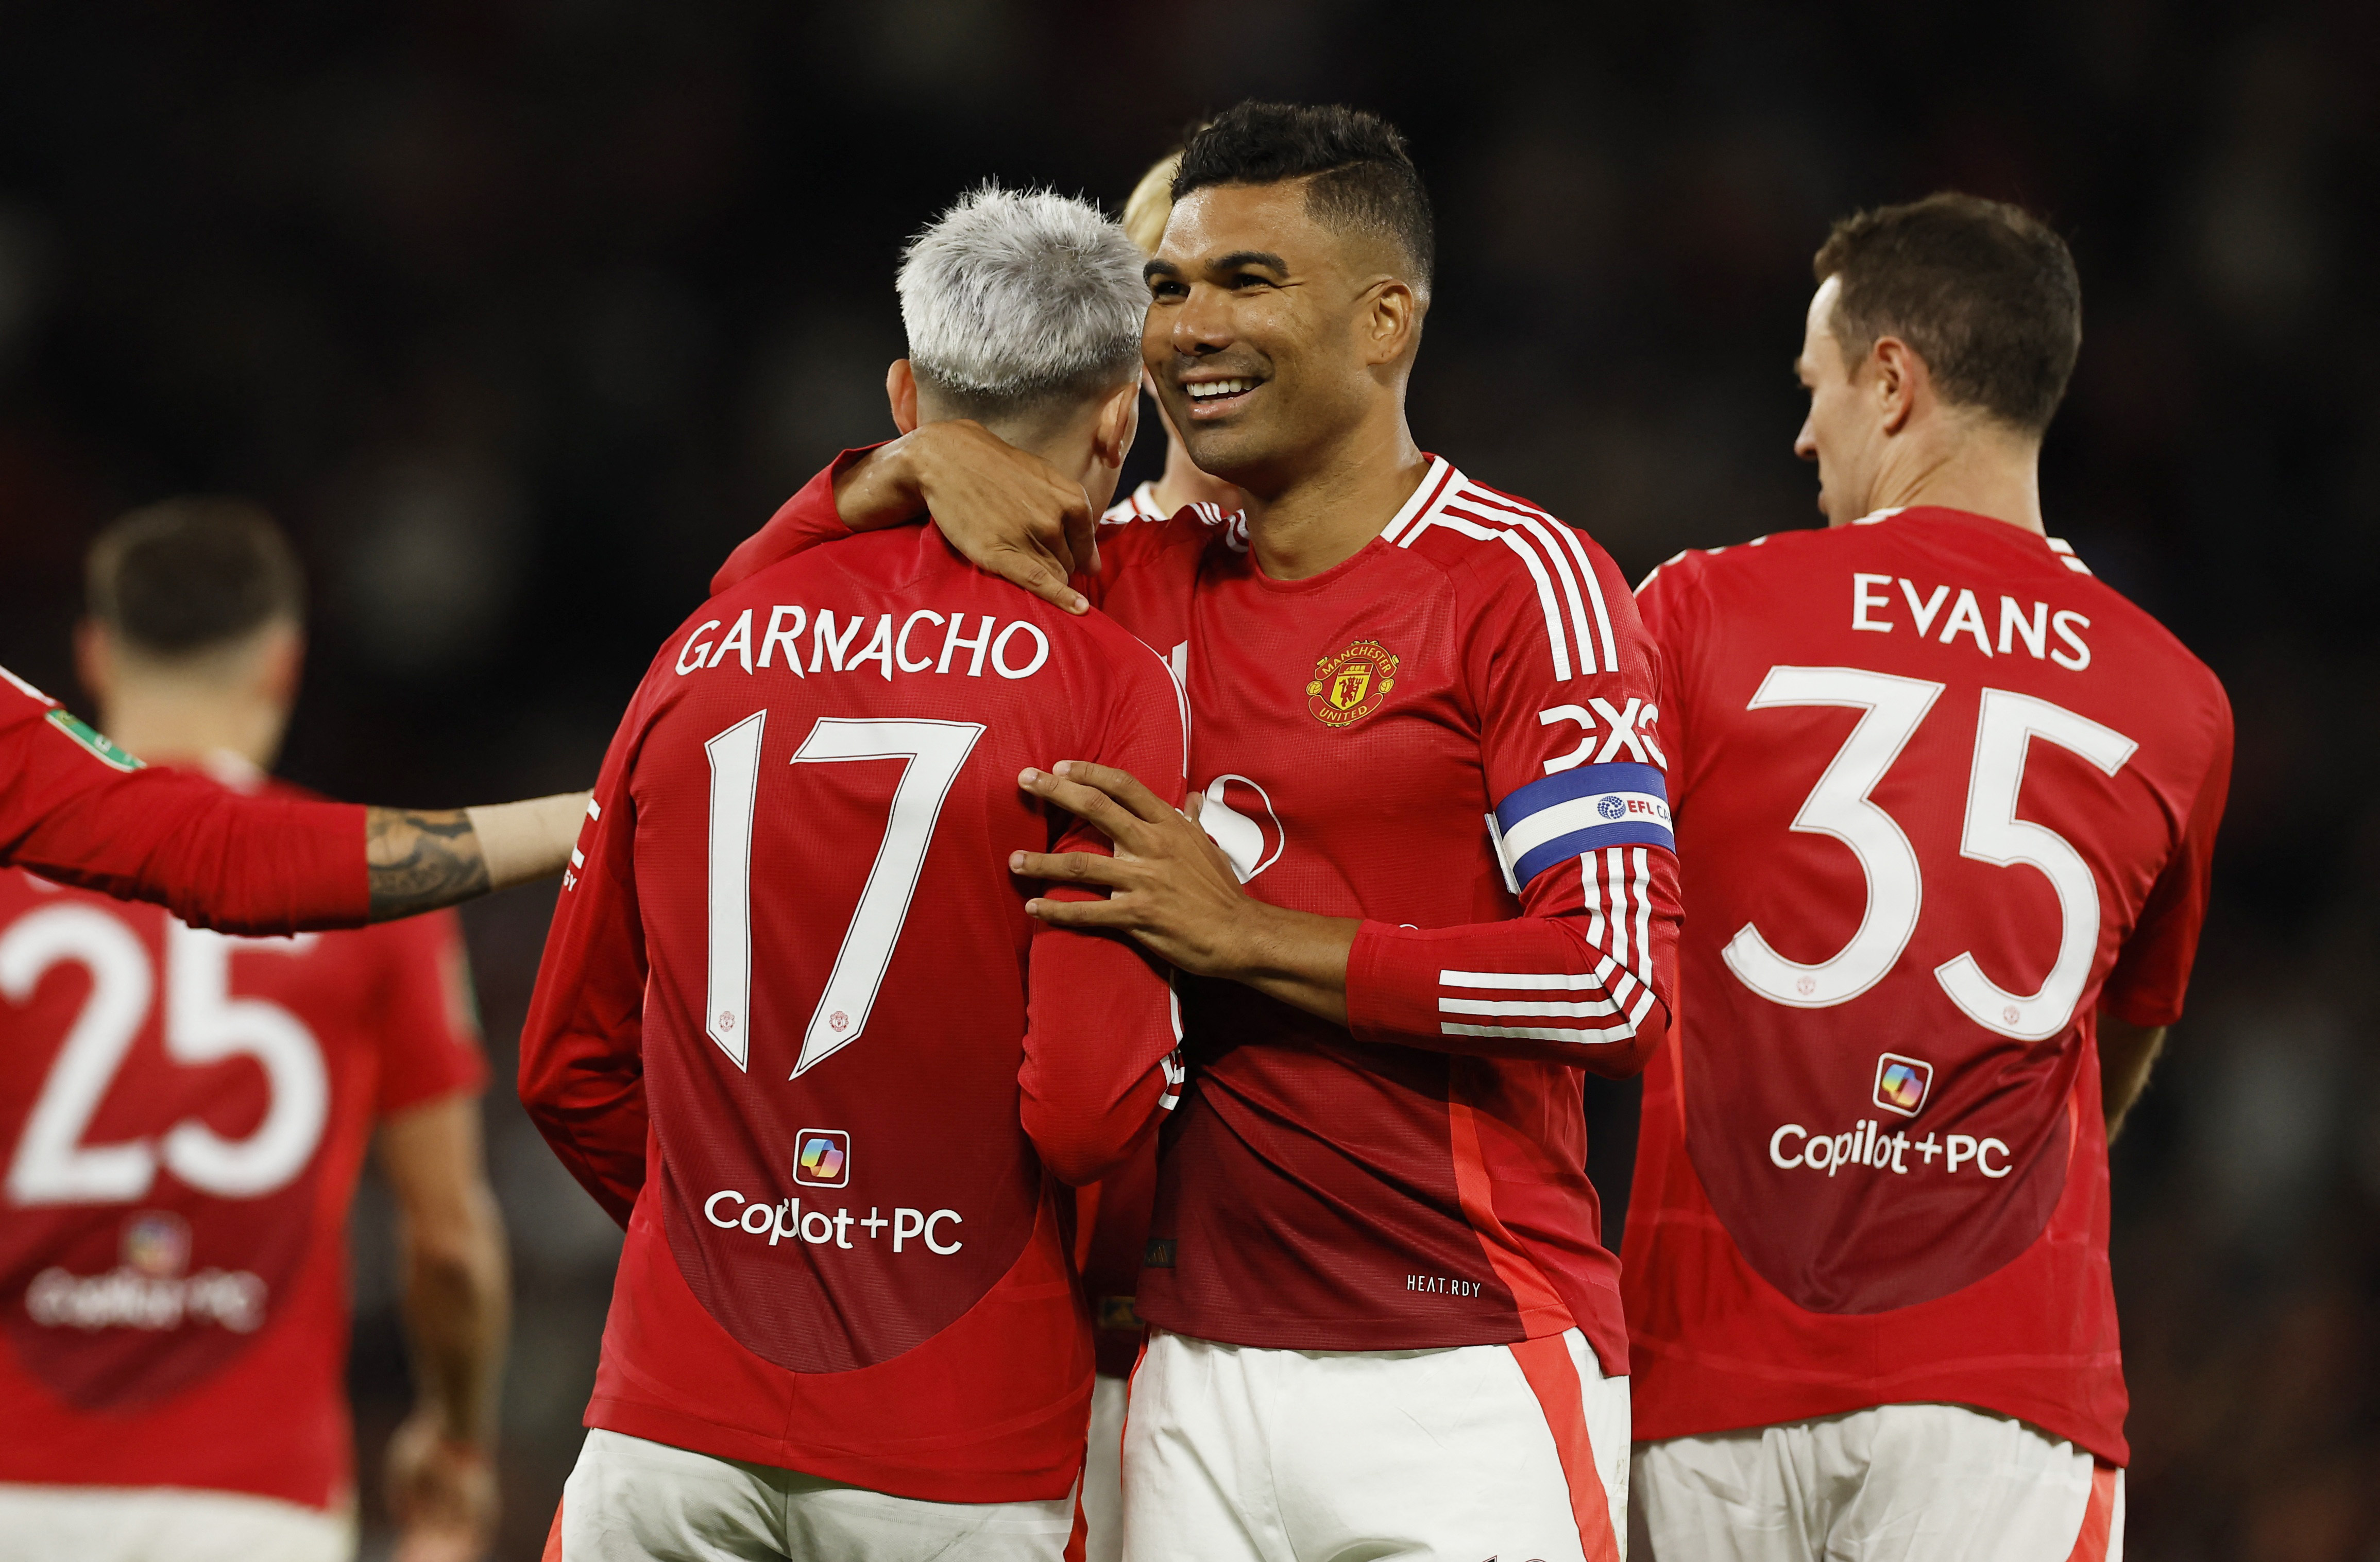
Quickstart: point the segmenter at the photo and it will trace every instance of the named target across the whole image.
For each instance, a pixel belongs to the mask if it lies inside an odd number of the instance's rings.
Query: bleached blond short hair
[[[1141,250],[1091,202],[1045,190],[1009,190],[990,182],[965,195],[909,243],[897,284],[912,367],[921,380],[986,418],[1027,412],[1054,400],[1109,392],[1137,373],[1148,296]]]
[[[1178,149],[1157,162],[1147,171],[1125,201],[1121,223],[1132,241],[1144,251],[1153,255],[1160,243],[1172,206],[1172,185],[1179,170],[1183,154]]]

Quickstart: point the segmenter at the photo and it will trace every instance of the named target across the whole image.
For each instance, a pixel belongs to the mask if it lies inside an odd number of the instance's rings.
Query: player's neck
[[[2039,492],[2038,442],[1995,430],[1945,430],[1935,438],[1913,442],[1887,459],[1862,514],[1890,508],[1944,507],[1985,516],[2039,535],[2046,535]]]
[[[1239,489],[1196,467],[1177,437],[1172,437],[1169,428],[1168,454],[1163,472],[1153,486],[1153,497],[1160,514],[1170,516],[1185,505],[1196,503],[1215,503],[1228,512],[1241,509],[1245,502]]]
[[[243,690],[228,690],[200,682],[119,686],[102,705],[100,727],[113,741],[148,762],[198,766],[218,753],[230,753],[263,770],[269,768],[278,753],[287,714],[274,703]]]
[[[1263,572],[1278,580],[1297,580],[1322,574],[1354,556],[1386,527],[1423,481],[1428,465],[1413,440],[1399,406],[1392,418],[1367,421],[1334,442],[1269,497],[1248,490],[1245,503],[1252,550]]]

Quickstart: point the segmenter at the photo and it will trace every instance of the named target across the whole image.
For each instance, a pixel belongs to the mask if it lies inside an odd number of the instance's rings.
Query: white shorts
[[[1685,1562],[2121,1562],[2124,1513],[2122,1473],[2070,1443],[2013,1419],[1951,1404],[1893,1405],[1799,1423],[1641,1444],[1633,1456],[1639,1539],[1649,1542],[1649,1558]]]
[[[1336,1557],[1619,1562],[1627,1496],[1628,1382],[1607,1378],[1578,1331],[1517,1345],[1378,1352],[1323,1352],[1230,1346],[1154,1330],[1133,1378],[1123,1445],[1125,1556],[1133,1562],[1324,1562]]]
[[[1126,1384],[1123,1378],[1100,1375],[1095,1379],[1081,1497],[1086,1527],[1085,1562],[1120,1562],[1123,1553],[1121,1471],[1121,1445],[1126,1413]]]
[[[963,1557],[989,1562],[1061,1562],[1075,1527],[1075,1498],[995,1504],[956,1504],[902,1497],[763,1465],[725,1459],[603,1430],[590,1430],[565,1489],[557,1524],[560,1562],[778,1562],[790,1558],[866,1557],[871,1562],[924,1562],[929,1558]]]
[[[357,1532],[353,1516],[251,1495],[182,1488],[139,1488],[0,1483],[0,1562],[346,1562],[356,1555]]]

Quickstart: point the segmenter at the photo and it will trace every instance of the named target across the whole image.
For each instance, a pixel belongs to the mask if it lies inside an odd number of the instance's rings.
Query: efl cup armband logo
[[[1315,678],[1305,686],[1310,714],[1327,727],[1339,729],[1351,726],[1377,710],[1395,686],[1394,677],[1401,660],[1376,640],[1362,639],[1318,660]]]

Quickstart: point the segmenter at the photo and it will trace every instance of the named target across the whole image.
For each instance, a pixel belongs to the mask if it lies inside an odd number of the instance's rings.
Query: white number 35
[[[1859,720],[1794,817],[1792,831],[1829,835],[1852,849],[1866,879],[1867,899],[1858,928],[1842,950],[1825,961],[1804,964],[1779,954],[1751,922],[1740,928],[1722,951],[1730,969],[1751,989],[1779,1004],[1801,1008],[1832,1008],[1864,993],[1891,971],[1915,932],[1924,894],[1918,858],[1897,822],[1869,796],[1944,691],[1941,684],[1855,669],[1777,666],[1767,674],[1748,708],[1828,705],[1861,709]],[[2056,959],[2037,991],[2012,993],[1987,977],[1970,951],[1935,967],[1936,981],[1963,1013],[1985,1028],[2020,1041],[2046,1040],[2065,1029],[2083,991],[2100,930],[2100,900],[2091,867],[2065,839],[2043,825],[2015,817],[2030,743],[2037,736],[2076,754],[2112,777],[2138,747],[2133,739],[2050,702],[2006,690],[1983,691],[1961,835],[1961,856],[2000,866],[2029,866],[2046,877],[2058,901],[2061,924]]]

